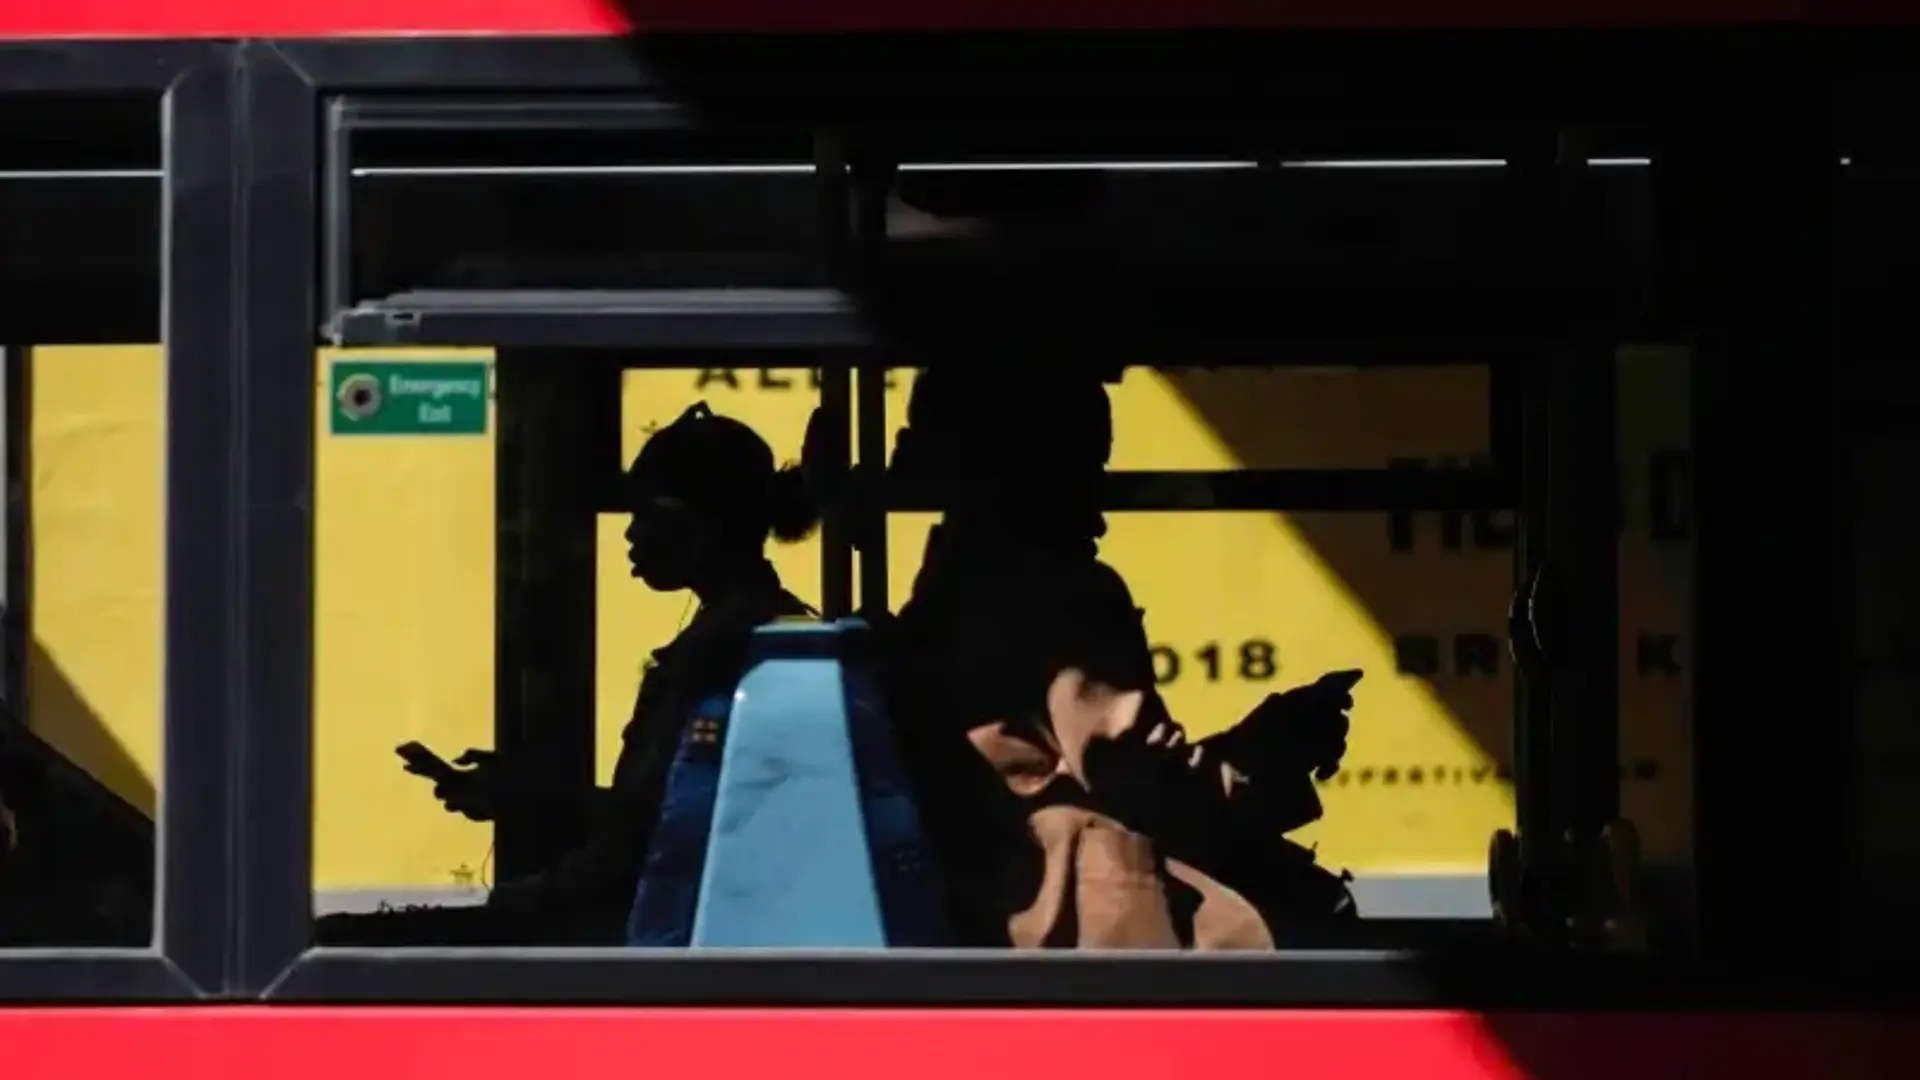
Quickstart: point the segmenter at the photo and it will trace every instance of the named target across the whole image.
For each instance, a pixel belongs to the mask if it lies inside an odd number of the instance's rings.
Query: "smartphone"
[[[1318,680],[1317,685],[1344,695],[1350,695],[1352,690],[1363,679],[1364,671],[1357,669],[1350,669],[1326,674]],[[1339,765],[1337,761],[1324,764],[1316,768],[1313,775],[1315,779],[1323,783],[1332,779],[1338,773]]]
[[[459,770],[419,742],[410,742],[395,748],[395,752],[402,760],[408,772],[439,782],[458,776]]]
[[[1325,674],[1318,681],[1319,685],[1349,693],[1364,677],[1364,672],[1358,668]]]

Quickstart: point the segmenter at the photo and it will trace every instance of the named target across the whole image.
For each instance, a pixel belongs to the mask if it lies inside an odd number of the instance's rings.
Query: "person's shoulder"
[[[1078,593],[1094,604],[1104,607],[1124,607],[1130,611],[1135,608],[1134,600],[1125,578],[1109,564],[1096,558],[1079,562],[1071,571],[1069,579]]]

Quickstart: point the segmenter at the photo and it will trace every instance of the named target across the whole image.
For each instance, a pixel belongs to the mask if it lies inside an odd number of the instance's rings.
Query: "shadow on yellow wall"
[[[27,672],[30,729],[115,796],[151,822],[158,811],[157,796],[152,771],[135,758],[116,731],[82,695],[53,658],[36,642],[30,648]]]

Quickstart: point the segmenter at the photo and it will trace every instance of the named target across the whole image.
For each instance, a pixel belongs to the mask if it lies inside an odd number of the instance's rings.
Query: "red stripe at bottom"
[[[1322,1080],[1672,1080],[1806,1077],[1823,1079],[1896,1077],[1920,1049],[1920,1027],[1913,1016],[1686,1014],[1492,1017],[1441,1011],[1271,1011],[861,1010],[185,1007],[0,1010],[0,1043],[10,1079],[184,1076],[283,1080],[554,1080],[577,1077],[820,1078],[824,1080],[1231,1080],[1272,1076]]]

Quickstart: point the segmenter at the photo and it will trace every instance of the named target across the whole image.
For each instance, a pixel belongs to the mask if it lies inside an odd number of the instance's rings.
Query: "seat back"
[[[691,943],[721,772],[721,751],[733,708],[734,695],[719,694],[700,701],[691,713],[681,735],[626,928],[627,945],[637,947],[685,947]]]
[[[852,948],[939,944],[945,930],[931,868],[921,849],[917,807],[894,752],[863,623],[851,620],[830,624],[785,621],[756,631],[750,665],[735,691],[724,723],[706,726],[697,744],[690,724],[636,902],[629,940],[636,944],[755,948]],[[699,867],[690,926],[679,936],[689,893],[685,883],[697,848]]]

